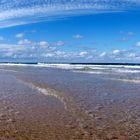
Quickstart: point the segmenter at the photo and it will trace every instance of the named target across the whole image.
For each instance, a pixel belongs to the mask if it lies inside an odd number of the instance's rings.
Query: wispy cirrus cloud
[[[17,38],[23,38],[24,37],[24,33],[19,33],[14,36]]]
[[[79,34],[78,34],[71,36],[75,39],[79,39],[83,38],[83,36]]]
[[[136,47],[140,47],[140,41],[138,41],[135,45]]]
[[[3,0],[1,1],[0,2],[0,28],[24,24],[46,20],[55,19],[61,16],[62,17],[67,16],[71,16],[79,14],[98,13],[102,12],[123,11],[123,10],[136,9],[140,8],[140,0],[91,0],[42,0],[31,0],[33,1],[25,0]]]
[[[32,43],[32,41],[27,39],[22,39],[24,40],[19,40],[17,44],[20,45],[27,45]]]

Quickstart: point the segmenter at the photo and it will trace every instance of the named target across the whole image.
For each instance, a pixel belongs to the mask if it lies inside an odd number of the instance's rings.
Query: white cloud
[[[44,57],[54,57],[55,54],[53,53],[46,53],[41,55]]]
[[[17,50],[22,50],[24,47],[21,46],[20,48],[19,45],[13,44],[0,44],[0,48],[1,52],[3,50],[7,51],[6,50],[16,51]]]
[[[135,44],[137,45],[135,46],[140,47],[140,41]]]
[[[24,40],[19,40],[17,44],[20,45],[25,45],[33,43],[31,42],[33,41],[26,39],[22,39]]]
[[[21,45],[17,44],[18,45],[12,44],[0,44],[0,58],[17,58],[15,59],[22,58],[34,58],[39,59],[43,58],[44,60],[46,59],[60,60],[64,60],[69,61],[73,60],[78,62],[78,60],[94,62],[96,61],[101,62],[99,61],[105,62],[106,60],[110,62],[114,62],[117,61],[121,62],[136,61],[140,61],[140,53],[135,51],[129,50],[120,50],[116,49],[112,51],[101,52],[89,50],[87,51],[66,51],[58,50],[58,49],[51,46],[49,46],[48,42],[44,41],[40,41],[42,42],[34,42],[29,45],[31,46],[26,47],[26,44]]]
[[[46,41],[41,41],[38,43],[39,47],[44,48],[48,48],[50,46],[48,42]]]
[[[71,36],[75,39],[79,39],[83,38],[83,36],[79,34],[78,34]]]
[[[3,57],[13,57],[14,55],[19,53],[25,51],[26,48],[23,46],[21,46],[13,44],[0,44],[0,56]]]
[[[128,38],[127,37],[123,37],[121,40],[121,41],[125,41],[123,42],[128,41]]]
[[[112,50],[114,51],[111,53],[116,54],[120,53],[120,50],[116,50],[118,49],[114,50]]]
[[[53,18],[57,19],[60,16],[70,16],[93,13],[101,13],[119,11],[119,12],[124,10],[125,11],[130,9],[134,9],[140,7],[140,0],[54,0],[56,1],[50,0],[31,0],[33,1],[27,0],[17,0],[3,0],[5,1],[0,1],[0,27],[6,27],[24,24],[30,23],[37,22],[41,20],[48,20]]]
[[[102,57],[104,57],[108,54],[106,52],[102,52],[99,56]]]
[[[18,33],[20,34],[16,34],[15,37],[18,38],[23,38],[24,37],[24,33]]]
[[[87,51],[83,51],[79,53],[79,56],[83,57],[87,55],[89,53]]]
[[[127,57],[135,58],[136,56],[136,54],[135,53],[131,53],[127,55],[129,56]]]
[[[62,41],[58,41],[57,43],[56,41],[56,46],[64,46],[65,43]]]
[[[129,36],[133,36],[134,34],[134,32],[131,32],[131,31],[127,33]]]

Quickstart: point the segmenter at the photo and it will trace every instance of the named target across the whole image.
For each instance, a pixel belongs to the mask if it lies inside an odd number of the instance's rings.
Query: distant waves
[[[9,63],[1,63],[0,66],[0,70],[2,71],[6,70],[13,72],[17,72],[17,70],[9,69],[9,67],[25,67],[48,68],[61,69],[70,70],[71,72],[78,73],[92,74],[97,75],[102,75],[106,76],[106,77],[111,79],[116,80],[127,82],[140,83],[140,65],[135,65],[125,64],[127,65],[121,64],[123,65],[115,64],[95,64],[62,64],[44,63]],[[8,70],[7,68],[8,66]]]

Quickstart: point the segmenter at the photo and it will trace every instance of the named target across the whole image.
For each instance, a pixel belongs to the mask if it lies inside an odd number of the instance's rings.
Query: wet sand
[[[120,81],[111,79],[111,75],[102,75],[79,73],[75,73],[69,70],[65,70],[50,68],[24,67],[10,66],[0,66],[0,140],[140,140],[140,84]]]

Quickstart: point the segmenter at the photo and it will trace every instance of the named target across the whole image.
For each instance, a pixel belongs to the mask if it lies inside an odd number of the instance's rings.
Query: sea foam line
[[[77,70],[79,71],[74,70],[73,72],[77,73],[81,73],[94,74],[106,74],[104,72],[98,71],[83,71]]]
[[[7,63],[1,63],[0,66],[21,66],[26,67],[26,66],[41,67],[48,67],[55,68],[70,69],[86,69],[88,68],[92,70],[93,68],[93,70],[96,69],[94,70],[98,69],[101,70],[108,69],[106,70],[110,69],[114,70],[112,69],[118,69],[116,68],[120,69],[129,70],[127,69],[131,70],[135,69],[140,70],[140,66],[136,66],[122,65],[94,65],[78,64],[54,64],[56,63],[50,64],[39,63],[37,64],[24,64],[20,63],[22,64]]]
[[[43,94],[43,95],[55,97],[57,99],[64,105],[65,110],[68,110],[67,104],[65,100],[65,97],[64,97],[58,93],[58,92],[53,89],[47,88],[42,88],[31,83],[23,81],[23,80],[15,78],[19,81],[19,82],[29,87],[38,91],[38,92]]]
[[[129,79],[120,79],[110,78],[108,78],[112,80],[125,82],[132,83],[140,84],[140,80],[132,79],[133,80]]]
[[[19,71],[14,70],[10,70],[2,69],[0,67],[0,71],[5,71],[18,73]]]
[[[46,89],[38,87],[32,86],[32,87],[36,89],[40,92],[45,95],[54,97],[60,101],[64,106],[65,110],[69,110],[67,109],[67,105],[65,101],[64,97],[61,96],[56,93],[57,92],[53,90],[53,91],[49,89]]]

